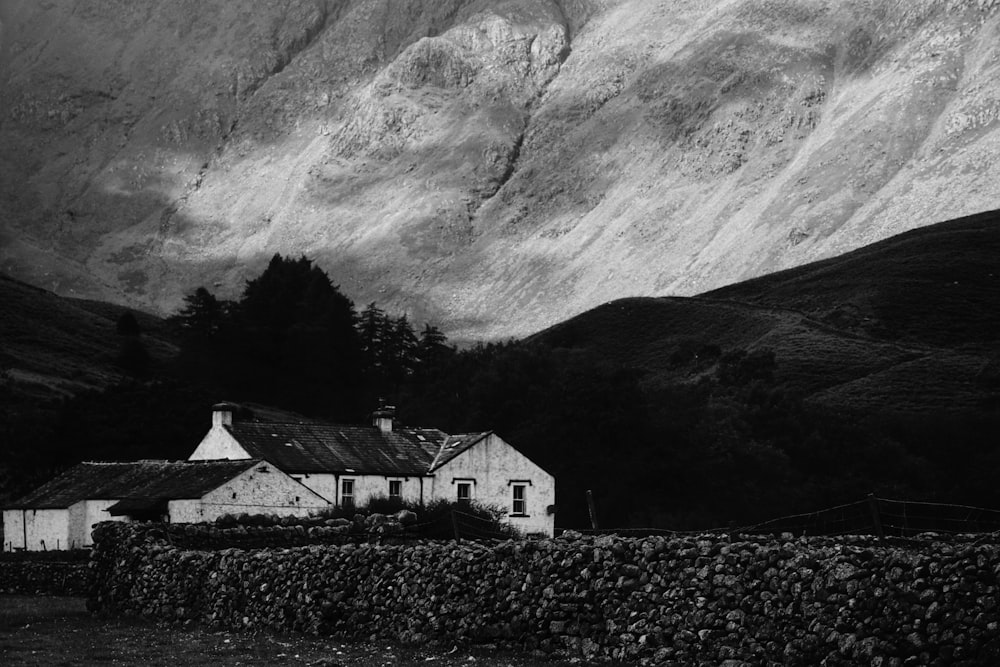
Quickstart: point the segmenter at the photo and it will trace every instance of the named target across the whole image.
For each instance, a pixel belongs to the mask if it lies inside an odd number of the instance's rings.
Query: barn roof
[[[66,508],[83,500],[98,499],[111,500],[130,499],[134,500],[199,498],[261,461],[252,459],[233,461],[188,461],[86,462],[78,464],[32,492],[10,504],[7,509],[53,509]]]
[[[272,421],[262,417],[259,411],[237,414],[231,424],[224,426],[251,457],[265,459],[288,473],[346,473],[396,475],[400,476],[428,474],[484,438],[490,432],[453,436],[437,429],[394,426],[388,432],[374,426],[344,425],[305,419]]]

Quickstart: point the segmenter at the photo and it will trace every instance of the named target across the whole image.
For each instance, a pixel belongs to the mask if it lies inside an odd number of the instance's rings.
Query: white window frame
[[[457,486],[456,491],[456,498],[458,502],[467,502],[471,503],[472,497],[473,483],[470,481],[461,481],[456,483]],[[466,492],[466,497],[462,496],[463,488]]]
[[[528,516],[527,511],[527,483],[511,483],[512,495],[511,516]]]
[[[352,507],[350,508],[356,507],[355,502],[356,480],[352,478],[341,480],[340,500],[340,504],[342,508]]]
[[[395,498],[402,499],[402,480],[388,480],[388,497],[391,499]],[[396,485],[398,493],[393,494],[393,489],[394,485]]]

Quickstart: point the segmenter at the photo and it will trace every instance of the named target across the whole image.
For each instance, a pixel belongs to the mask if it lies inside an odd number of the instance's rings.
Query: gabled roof
[[[152,475],[143,483],[138,485],[126,494],[121,501],[108,508],[108,513],[114,516],[158,508],[165,510],[169,500],[190,499],[199,499],[262,461],[255,459],[232,461],[172,462],[166,462],[159,473]]]
[[[436,470],[490,435],[492,431],[464,434],[447,436],[431,465],[429,471]]]
[[[175,499],[198,498],[260,462],[252,459],[235,461],[178,462],[173,461],[103,462],[86,462],[78,464],[27,495],[11,503],[7,509],[53,509],[66,508],[83,500],[116,500],[128,498],[137,499]]]
[[[312,421],[287,422],[249,421],[236,421],[225,427],[251,457],[265,459],[288,473],[367,473],[405,476],[426,474],[448,435],[436,429],[408,428],[395,428],[389,432],[383,432],[376,427],[342,425]]]
[[[479,442],[492,432],[474,433],[451,436],[437,429],[404,427],[394,424],[391,431],[383,431],[376,426],[344,425],[307,419],[292,415],[268,415],[256,408],[234,405],[233,422],[223,427],[251,457],[267,460],[285,472],[308,474],[312,473],[371,474],[394,476],[410,476],[427,475]]]

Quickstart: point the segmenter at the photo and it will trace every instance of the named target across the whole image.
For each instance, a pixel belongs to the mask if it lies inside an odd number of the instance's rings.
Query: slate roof
[[[317,422],[298,422],[234,421],[227,429],[251,457],[266,459],[284,471],[293,473],[349,472],[406,476],[426,474],[447,435],[434,429],[397,429],[383,434],[378,428]]]
[[[488,433],[451,436],[437,429],[401,427],[395,424],[392,431],[384,432],[374,426],[342,425],[316,421],[269,421],[255,418],[247,420],[238,417],[226,428],[251,457],[267,460],[287,473],[347,473],[407,476],[427,475],[485,437]]]
[[[442,466],[490,435],[492,431],[487,432],[464,434],[447,436],[434,460],[431,465],[429,470],[432,471]]]
[[[167,463],[158,474],[152,475],[142,484],[137,486],[127,493],[122,500],[107,509],[110,515],[119,515],[157,508],[166,509],[168,500],[185,499],[198,499],[261,462],[257,459],[231,461],[179,462]]]
[[[66,508],[82,500],[94,499],[115,500],[128,498],[135,499],[174,499],[199,498],[261,461],[252,459],[233,461],[182,462],[172,461],[105,462],[86,462],[76,465],[32,492],[8,505],[6,509],[53,509]]]

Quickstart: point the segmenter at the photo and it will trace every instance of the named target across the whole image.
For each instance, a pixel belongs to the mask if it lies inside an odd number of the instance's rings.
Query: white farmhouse
[[[3,510],[4,550],[64,550],[91,546],[92,526],[103,521],[165,520],[172,522],[190,522],[209,521],[226,514],[252,513],[304,516],[317,509],[330,506],[328,502],[266,461],[252,459],[236,461],[193,462],[159,461],[119,462],[86,462],[78,464],[21,499],[15,501]]]
[[[555,478],[493,432],[450,435],[436,429],[400,427],[394,423],[394,408],[386,407],[374,412],[372,426],[342,425],[310,420],[267,420],[238,405],[223,402],[213,407],[212,427],[188,460],[265,459],[337,506],[363,505],[372,498],[382,496],[423,504],[437,499],[474,501],[505,510],[508,522],[524,535],[554,535]]]

